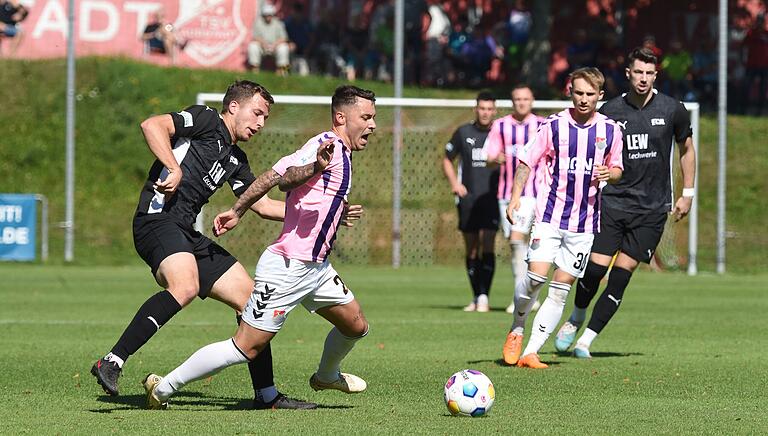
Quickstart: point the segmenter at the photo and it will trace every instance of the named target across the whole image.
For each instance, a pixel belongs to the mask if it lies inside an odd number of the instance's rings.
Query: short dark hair
[[[241,103],[248,99],[249,99],[258,94],[270,104],[274,104],[274,99],[267,89],[263,86],[254,82],[246,80],[241,80],[235,82],[229,86],[224,97],[222,112],[226,111],[230,103],[234,101]]]
[[[637,47],[631,51],[627,57],[628,61],[628,66],[631,66],[635,60],[639,60],[642,62],[649,63],[658,64],[658,59],[656,55],[650,49],[642,47]]]
[[[364,89],[351,85],[344,85],[337,87],[332,97],[332,101],[331,108],[334,113],[345,106],[352,105],[356,103],[357,98],[365,99],[375,103],[375,93],[372,91]]]
[[[485,101],[491,101],[495,102],[496,100],[495,96],[489,92],[487,91],[483,91],[478,93],[476,98],[476,102]]]

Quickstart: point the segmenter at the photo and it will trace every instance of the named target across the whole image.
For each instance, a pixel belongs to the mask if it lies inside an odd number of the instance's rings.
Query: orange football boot
[[[541,362],[538,354],[534,353],[530,353],[520,358],[517,362],[517,366],[523,368],[521,367],[526,367],[536,369],[543,369],[548,368],[547,364]]]
[[[503,358],[505,363],[509,365],[514,365],[518,362],[522,349],[523,335],[512,332],[509,332],[503,346],[502,352]]]

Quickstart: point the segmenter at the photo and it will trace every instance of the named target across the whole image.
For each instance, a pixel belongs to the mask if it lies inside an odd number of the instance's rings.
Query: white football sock
[[[582,325],[586,318],[587,308],[582,308],[574,307],[574,308],[569,318],[569,322],[574,325],[578,327]]]
[[[522,354],[524,356],[531,353],[537,353],[554,330],[559,322],[563,313],[568,293],[570,290],[570,285],[564,283],[552,281],[549,286],[548,296],[538,311],[533,321],[532,332],[528,343]]]
[[[110,352],[104,358],[105,360],[116,363],[120,369],[122,367],[124,363],[124,360]]]
[[[323,352],[317,372],[317,376],[320,381],[327,382],[331,382],[337,380],[340,369],[340,363],[352,349],[357,341],[368,334],[368,329],[361,337],[352,338],[344,336],[335,326],[328,334],[325,341]]]
[[[234,344],[234,338],[210,344],[198,350],[183,363],[162,379],[155,389],[156,396],[162,401],[166,401],[169,397],[189,383],[212,375],[227,367],[248,361],[247,356]]]
[[[576,345],[577,347],[589,349],[593,341],[599,334],[588,328],[587,328],[578,340]]]
[[[515,310],[511,331],[518,334],[523,334],[526,320],[533,304],[537,298],[542,285],[546,282],[547,278],[529,271],[524,275],[518,281],[515,287],[515,294],[514,298]]]
[[[527,246],[524,241],[515,240],[510,242],[512,253],[512,268],[516,281],[518,281],[525,276],[528,268],[528,266],[525,260],[527,250]]]

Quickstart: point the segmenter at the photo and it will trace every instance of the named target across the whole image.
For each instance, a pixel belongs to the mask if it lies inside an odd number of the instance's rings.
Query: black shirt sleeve
[[[170,113],[175,127],[175,137],[179,137],[198,138],[216,130],[219,120],[219,116],[216,110],[203,105],[193,105],[179,112]]]
[[[238,197],[243,194],[255,179],[255,177],[248,163],[247,155],[241,150],[238,147],[233,153],[233,154],[239,163],[232,175],[228,180],[234,194]]]
[[[463,144],[460,132],[458,131],[461,129],[457,129],[454,133],[451,139],[445,146],[445,157],[446,157],[452,160],[457,156],[460,155]]]
[[[678,143],[684,142],[688,137],[692,137],[692,129],[691,127],[689,113],[682,103],[677,103],[673,116],[673,125],[675,141]]]

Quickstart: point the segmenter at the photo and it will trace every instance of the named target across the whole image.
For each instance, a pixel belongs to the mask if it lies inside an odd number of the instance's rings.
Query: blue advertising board
[[[36,225],[36,195],[20,194],[0,194],[0,260],[35,260]]]

